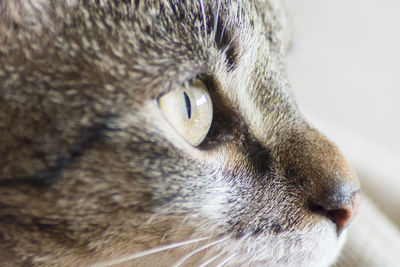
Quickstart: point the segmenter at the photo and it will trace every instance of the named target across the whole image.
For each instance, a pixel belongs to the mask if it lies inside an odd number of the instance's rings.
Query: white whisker
[[[157,217],[157,214],[153,214],[153,215],[149,217],[149,219],[144,223],[147,224],[151,224],[154,220],[155,222],[155,218]]]
[[[204,28],[205,40],[207,40],[208,39],[207,34],[207,29],[206,16],[204,4],[203,0],[199,0],[201,8],[203,19]]]
[[[221,0],[219,0],[218,3],[216,14],[214,16],[214,35],[213,40],[215,43],[216,39],[217,29],[219,17],[219,13],[220,9]]]
[[[217,267],[221,267],[227,263],[234,257],[237,255],[235,254],[233,254],[231,255],[217,265],[215,266]]]
[[[221,48],[222,52],[221,50],[221,54],[223,54],[227,52],[230,48],[233,42],[233,39],[231,39],[231,41],[226,45]]]
[[[199,267],[205,267],[219,257],[225,253],[226,252],[222,252],[210,258],[204,262],[199,265]]]
[[[238,15],[240,23],[242,23],[242,3],[240,0],[238,3],[239,7],[238,5],[238,10],[239,14]]]
[[[194,255],[198,253],[203,250],[204,250],[221,242],[229,238],[230,237],[225,237],[209,243],[202,246],[194,250],[193,251],[186,255],[182,258],[176,263],[172,266],[177,267],[181,266],[186,260],[187,260]]]
[[[131,260],[149,255],[163,251],[183,246],[202,241],[207,239],[209,238],[198,238],[196,239],[188,240],[170,244],[138,252],[115,259],[93,264],[92,267],[102,267],[109,266],[125,262]]]
[[[225,33],[226,26],[226,22],[224,22],[222,32],[221,33],[219,42],[222,42],[222,39]]]

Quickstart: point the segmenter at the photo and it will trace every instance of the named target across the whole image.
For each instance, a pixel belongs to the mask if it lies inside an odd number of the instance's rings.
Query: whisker
[[[121,263],[138,258],[156,253],[174,248],[180,247],[183,246],[202,241],[208,239],[207,237],[203,238],[200,238],[173,243],[168,245],[161,246],[154,248],[138,252],[115,259],[102,262],[91,265],[91,267],[102,267],[109,266]]]
[[[227,252],[222,252],[210,258],[204,262],[199,265],[199,267],[205,267],[219,257],[225,253]]]
[[[238,3],[239,7],[238,8],[239,15],[238,13],[240,23],[242,23],[242,3],[240,0]]]
[[[172,266],[177,267],[181,266],[186,260],[187,260],[194,255],[200,252],[201,251],[206,249],[219,243],[220,243],[225,240],[229,238],[230,237],[227,237],[211,242],[200,247],[194,250],[182,258],[176,263]]]
[[[203,19],[204,28],[205,40],[208,40],[207,33],[207,29],[206,16],[204,4],[203,0],[199,0],[201,8]]]
[[[234,257],[237,255],[235,254],[233,254],[231,255],[217,265],[215,266],[217,267],[221,267],[227,263]]]
[[[223,25],[222,32],[221,33],[219,42],[222,42],[222,39],[225,33],[226,26],[226,22],[224,22]]]
[[[214,14],[214,35],[213,40],[215,43],[216,39],[217,30],[219,15],[221,0],[219,0],[218,3],[216,14],[215,16]]]
[[[154,220],[155,222],[155,220],[157,216],[157,214],[153,214],[153,215],[149,217],[149,219],[144,223],[147,224],[151,224]]]

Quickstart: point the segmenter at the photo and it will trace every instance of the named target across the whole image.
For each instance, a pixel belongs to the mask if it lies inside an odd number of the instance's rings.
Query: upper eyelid
[[[156,98],[157,99],[158,99],[162,96],[176,89],[177,88],[189,88],[191,84],[192,83],[198,80],[202,82],[209,91],[209,89],[204,80],[203,82],[205,74],[198,74],[198,75],[191,77],[193,78],[186,79],[183,83],[179,84],[176,84],[162,90],[161,91]]]

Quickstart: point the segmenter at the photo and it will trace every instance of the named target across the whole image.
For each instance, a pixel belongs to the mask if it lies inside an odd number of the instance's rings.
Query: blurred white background
[[[300,108],[311,123],[323,132],[340,147],[361,178],[364,191],[372,197],[387,214],[391,214],[393,220],[400,226],[400,200],[400,177],[400,0],[285,0],[291,25],[293,29],[293,46],[288,61],[289,77]]]

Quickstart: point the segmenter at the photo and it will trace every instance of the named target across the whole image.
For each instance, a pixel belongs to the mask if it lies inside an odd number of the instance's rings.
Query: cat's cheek
[[[226,204],[229,198],[229,187],[222,182],[216,182],[215,186],[209,191],[205,190],[205,191],[202,195],[201,199],[203,199],[203,203],[201,207],[201,213],[209,219],[218,221],[222,222],[224,220],[223,215],[226,210]]]

